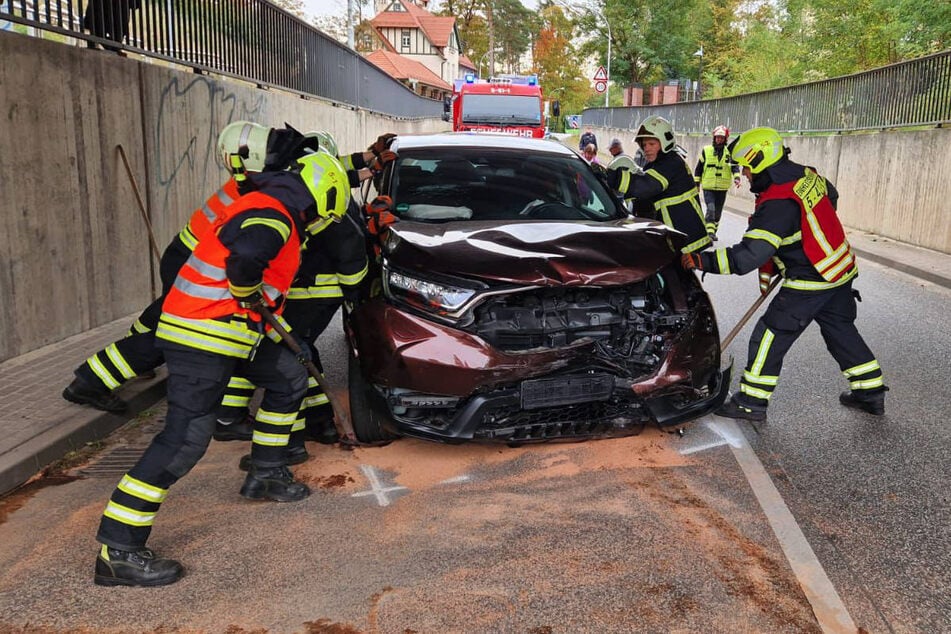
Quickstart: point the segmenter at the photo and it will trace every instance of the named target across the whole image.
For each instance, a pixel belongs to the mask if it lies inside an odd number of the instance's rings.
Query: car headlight
[[[419,278],[390,269],[384,269],[385,290],[387,297],[408,303],[425,310],[439,314],[451,313],[457,311],[476,294],[476,290]]]

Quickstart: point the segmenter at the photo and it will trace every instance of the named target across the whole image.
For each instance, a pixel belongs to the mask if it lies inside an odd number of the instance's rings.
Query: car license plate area
[[[614,383],[613,375],[605,374],[585,374],[546,379],[527,380],[521,383],[521,404],[523,409],[534,409],[587,402],[605,400],[612,395]]]

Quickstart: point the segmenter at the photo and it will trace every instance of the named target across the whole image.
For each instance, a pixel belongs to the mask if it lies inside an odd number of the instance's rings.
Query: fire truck
[[[467,74],[464,78],[455,80],[453,96],[444,103],[444,120],[451,120],[453,131],[493,132],[528,137],[543,138],[546,132],[546,107],[536,75],[505,75],[488,79],[481,79],[472,74]],[[552,116],[558,117],[560,108],[555,100],[551,105]]]

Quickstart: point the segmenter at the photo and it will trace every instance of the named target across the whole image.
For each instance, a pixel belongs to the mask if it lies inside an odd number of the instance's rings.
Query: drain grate
[[[162,429],[164,421],[158,420],[142,426],[139,431],[142,435],[141,440],[137,437],[135,443],[119,445],[104,453],[89,464],[78,471],[82,476],[91,477],[114,477],[124,475],[137,462],[149,445],[153,436]]]
[[[142,445],[118,447],[106,453],[100,458],[79,471],[83,476],[92,477],[111,477],[124,475],[137,462],[149,444]]]

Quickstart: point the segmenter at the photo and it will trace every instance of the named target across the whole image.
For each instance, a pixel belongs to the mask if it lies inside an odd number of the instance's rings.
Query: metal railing
[[[921,58],[847,76],[728,98],[663,105],[585,109],[582,118],[583,125],[634,130],[646,116],[659,115],[671,121],[676,132],[686,134],[708,134],[716,125],[723,124],[737,131],[759,126],[770,126],[782,132],[813,132],[822,133],[924,126],[937,126],[951,124],[951,50]]]
[[[291,14],[263,0],[0,0],[0,25],[10,31],[10,23],[72,37],[115,50],[125,50],[187,66],[197,70],[235,77],[262,85],[278,87],[306,95],[319,96],[338,103],[405,118],[425,118],[442,116],[442,102],[420,96],[350,49]]]

